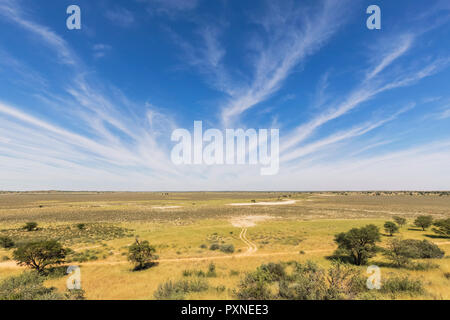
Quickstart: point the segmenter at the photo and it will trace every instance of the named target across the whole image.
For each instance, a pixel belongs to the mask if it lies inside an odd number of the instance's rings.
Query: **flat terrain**
[[[437,219],[450,217],[450,195],[436,193],[330,193],[258,192],[129,193],[125,192],[44,192],[0,193],[0,236],[9,236],[19,243],[39,239],[57,239],[75,251],[70,265],[81,265],[82,285],[88,299],[153,299],[158,285],[168,280],[181,280],[189,270],[207,271],[211,261],[216,265],[216,276],[207,278],[209,290],[188,294],[187,299],[235,299],[234,290],[244,275],[263,263],[285,261],[314,261],[323,267],[331,264],[328,258],[337,247],[333,240],[335,234],[372,223],[383,229],[383,224],[394,216],[403,216],[409,221],[395,237],[406,239],[427,239],[439,245],[447,253],[445,258],[431,260],[440,267],[422,272],[388,267],[382,255],[371,258],[370,264],[381,265],[382,275],[397,274],[408,274],[423,281],[427,293],[419,296],[402,298],[427,299],[450,299],[450,279],[444,275],[450,273],[450,239],[437,237],[431,230],[422,231],[412,226],[413,219],[419,215],[431,215]],[[154,245],[160,258],[157,266],[133,273],[131,264],[127,260],[127,249],[136,236]],[[24,268],[18,266],[11,260],[12,250],[0,249],[0,279],[22,272]],[[67,278],[61,277],[46,281],[47,286],[54,286],[64,291]],[[236,250],[232,253],[209,249],[212,244],[233,245]],[[26,232],[20,228],[28,221],[36,221],[40,227],[38,231]],[[383,234],[381,246],[385,246],[392,237]],[[79,223],[85,224],[83,231],[76,228]],[[363,273],[366,267],[360,267]]]

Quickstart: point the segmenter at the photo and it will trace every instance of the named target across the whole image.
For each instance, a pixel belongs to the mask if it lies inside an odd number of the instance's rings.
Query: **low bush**
[[[45,278],[40,276],[35,272],[26,272],[20,275],[7,278],[0,283],[0,300],[63,300],[64,296],[57,292],[56,288],[48,288],[43,285]]]
[[[446,218],[448,219],[444,219],[435,221],[433,225],[435,226],[435,227],[431,229],[436,233],[442,236],[446,237],[450,237],[450,218]]]
[[[219,250],[220,248],[219,244],[215,243],[214,243],[210,245],[209,250],[216,251],[214,250]]]
[[[249,273],[242,279],[235,294],[239,299],[254,300],[277,299],[302,300],[316,300],[347,299],[354,298],[359,294],[367,291],[364,279],[356,268],[344,264],[339,262],[334,262],[331,268],[326,270],[319,267],[314,263],[309,261],[305,264],[300,264],[296,262],[285,264],[280,264],[272,263],[261,265],[255,272]],[[293,271],[288,273],[285,268],[285,265],[289,265]]]
[[[183,300],[188,293],[195,292],[199,292],[208,290],[209,286],[205,279],[191,279],[187,280],[172,281],[170,280],[160,284],[154,294],[154,297],[159,300]]]
[[[423,283],[419,280],[413,280],[406,276],[400,277],[402,276],[395,276],[385,280],[382,284],[381,292],[390,294],[405,293],[412,295],[420,294],[424,292]]]
[[[411,259],[419,259],[442,258],[445,253],[436,245],[426,240],[421,241],[412,239],[402,240],[395,239],[389,243],[388,248],[384,250],[383,254],[398,267],[409,267],[416,270],[426,270],[432,266],[430,264],[411,263]]]
[[[233,245],[231,244],[224,244],[220,246],[220,251],[221,251],[225,253],[234,253],[235,249]]]
[[[23,228],[25,230],[31,232],[29,231],[34,231],[38,230],[38,224],[35,222],[27,222]]]
[[[0,247],[7,249],[14,247],[14,242],[11,238],[4,236],[5,237],[0,237]]]
[[[206,274],[207,277],[216,277],[217,275],[216,271],[216,267],[215,264],[211,262],[208,267],[208,270]]]

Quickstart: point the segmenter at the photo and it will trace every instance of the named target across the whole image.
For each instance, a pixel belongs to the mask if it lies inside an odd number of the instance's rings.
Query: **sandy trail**
[[[166,210],[167,209],[175,209],[182,208],[182,206],[153,206],[152,209]]]
[[[247,228],[243,228],[240,233],[239,237],[248,247],[247,252],[244,254],[242,255],[250,255],[254,253],[258,250],[257,245],[252,242],[246,238]]]

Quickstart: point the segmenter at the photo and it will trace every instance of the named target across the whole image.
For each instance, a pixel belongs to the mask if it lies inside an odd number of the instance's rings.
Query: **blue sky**
[[[450,189],[450,5],[448,1],[311,1],[133,0],[122,1],[52,0],[42,1],[0,0],[0,190],[226,190],[341,190],[406,189],[425,190]],[[257,165],[176,166],[170,162],[170,152],[175,143],[170,140],[171,132],[178,127],[192,130],[194,120],[202,120],[205,128],[278,128],[280,132],[280,172],[275,176],[261,176]],[[82,30],[67,30],[65,9],[72,4],[81,6]],[[366,8],[372,4],[381,6],[382,30],[368,30]]]

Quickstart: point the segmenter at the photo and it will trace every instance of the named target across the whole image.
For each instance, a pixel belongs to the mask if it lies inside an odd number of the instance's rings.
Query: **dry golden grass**
[[[59,193],[48,193],[0,194],[0,230],[20,228],[25,221],[37,221],[42,229],[43,234],[54,235],[56,230],[73,229],[78,222],[96,225],[110,225],[130,232],[121,236],[97,238],[93,241],[79,232],[73,240],[66,239],[71,248],[78,252],[89,249],[105,252],[98,260],[82,263],[82,284],[88,299],[153,299],[153,294],[159,284],[169,279],[182,279],[183,270],[194,269],[206,271],[211,260],[216,264],[217,277],[207,278],[211,288],[204,292],[191,294],[187,298],[198,299],[234,299],[233,291],[244,273],[253,270],[262,263],[293,260],[300,261],[313,260],[323,266],[329,266],[331,262],[327,258],[336,248],[333,239],[336,233],[372,223],[382,228],[383,224],[394,215],[401,215],[407,218],[410,226],[414,217],[420,214],[430,214],[436,217],[449,217],[450,196],[397,194],[383,195],[352,193],[347,194],[273,193]],[[433,260],[440,268],[426,271],[415,271],[382,267],[382,276],[394,273],[407,274],[423,280],[428,293],[414,298],[427,299],[450,299],[450,281],[444,274],[450,272],[450,258]],[[134,273],[126,258],[127,246],[133,242],[134,234],[156,246],[161,261],[156,267]],[[231,222],[232,218],[252,215],[273,216],[271,220],[257,221],[256,226],[248,228],[247,238],[259,248],[256,253],[246,256],[247,244],[239,238],[241,229],[233,226]],[[449,254],[450,244],[448,239],[434,238],[431,231],[422,232],[406,225],[396,237],[412,239],[427,239],[437,243]],[[256,201],[278,201],[278,199],[292,199],[299,200],[294,204],[279,206],[256,206],[234,207],[227,204]],[[201,248],[216,243],[234,244],[236,251],[233,255]],[[21,272],[21,268],[16,267],[10,262],[0,262],[0,279]],[[47,284],[64,291],[66,278],[47,280]],[[182,208],[159,210],[152,206],[181,206]],[[387,262],[379,255],[370,260],[374,264]],[[0,257],[11,256],[11,251],[0,249]],[[392,237],[383,236],[383,246]],[[67,233],[66,238],[75,236]],[[413,298],[408,296],[395,298]]]

